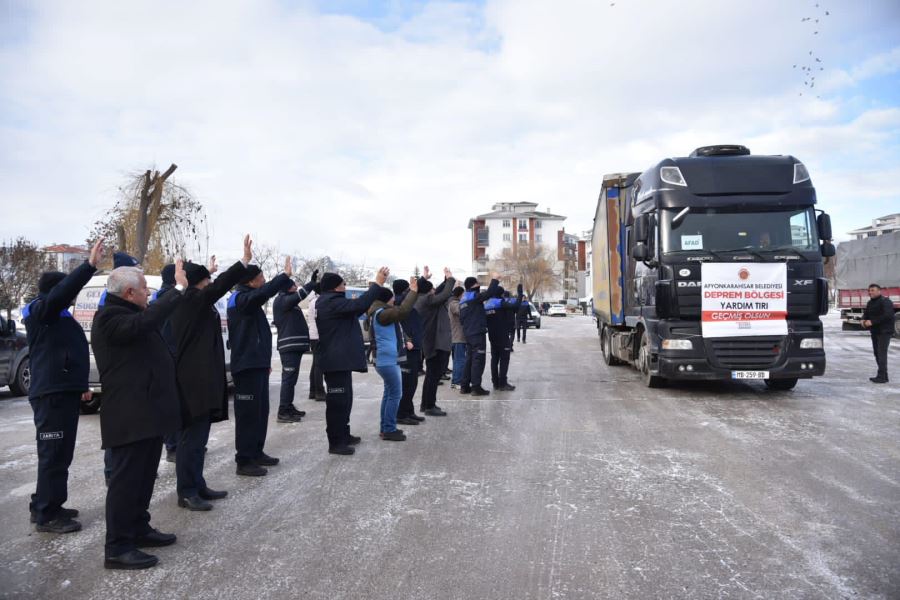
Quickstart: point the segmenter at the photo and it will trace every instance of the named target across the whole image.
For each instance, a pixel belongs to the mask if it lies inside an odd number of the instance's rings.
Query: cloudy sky
[[[212,251],[235,257],[242,232],[302,255],[328,254],[348,262],[391,265],[398,274],[424,263],[467,271],[470,265],[468,219],[499,201],[527,200],[567,217],[567,231],[589,229],[603,173],[642,170],[663,157],[685,155],[699,145],[742,142],[755,153],[794,154],[809,166],[821,207],[830,212],[840,234],[900,208],[900,8],[897,0],[837,1],[602,0],[431,2],[339,0],[127,0],[0,0],[0,238],[24,235],[43,243],[83,241],[90,227],[116,200],[116,187],[130,171],[178,163],[176,182],[189,186],[209,210]],[[815,88],[804,85],[805,65],[813,69]]]

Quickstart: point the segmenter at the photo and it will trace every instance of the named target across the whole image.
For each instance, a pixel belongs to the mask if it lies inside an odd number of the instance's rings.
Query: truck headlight
[[[665,339],[667,340],[662,340],[661,347],[666,350],[689,350],[693,349],[692,341],[684,339]]]
[[[807,181],[811,178],[807,169],[803,164],[798,162],[794,164],[794,172],[793,183],[796,184]]]
[[[663,182],[673,185],[687,187],[686,181],[681,172],[679,167],[675,166],[665,166],[660,168],[660,177]]]
[[[800,343],[800,349],[823,349],[823,340],[820,338],[803,338]]]

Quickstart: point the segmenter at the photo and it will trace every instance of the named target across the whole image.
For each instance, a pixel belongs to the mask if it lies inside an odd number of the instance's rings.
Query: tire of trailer
[[[601,347],[601,351],[603,358],[605,364],[609,366],[615,366],[623,364],[622,361],[614,356],[611,349],[611,328],[605,324],[602,324],[599,329],[599,334]]]

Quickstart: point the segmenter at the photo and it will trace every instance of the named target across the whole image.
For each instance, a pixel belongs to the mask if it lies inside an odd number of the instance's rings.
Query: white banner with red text
[[[702,335],[709,338],[751,336],[787,335],[787,263],[703,263],[701,269],[702,291]]]

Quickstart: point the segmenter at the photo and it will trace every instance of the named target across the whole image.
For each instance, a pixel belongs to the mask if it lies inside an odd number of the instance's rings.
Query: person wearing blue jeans
[[[451,354],[453,361],[453,366],[451,378],[451,389],[458,389],[462,382],[467,356],[467,346],[464,331],[460,320],[459,309],[460,298],[464,292],[463,287],[455,287],[448,302],[447,309],[450,317],[451,333]]]
[[[376,371],[385,383],[381,407],[380,438],[386,441],[405,441],[406,437],[402,430],[397,429],[397,413],[402,395],[402,382],[400,364],[406,360],[406,351],[412,346],[404,337],[400,324],[410,313],[418,297],[417,282],[413,277],[408,293],[401,306],[394,306],[394,295],[391,289],[382,287],[378,291],[377,297],[368,312],[373,328],[376,357],[375,363]]]

